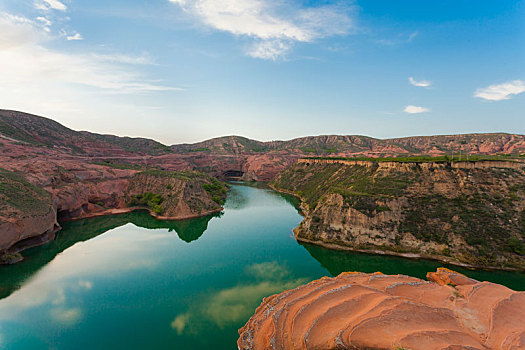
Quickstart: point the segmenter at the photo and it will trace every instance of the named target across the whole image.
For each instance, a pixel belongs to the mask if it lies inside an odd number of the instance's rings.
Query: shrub
[[[159,205],[154,205],[152,209],[156,214],[160,215],[164,212],[163,208]]]
[[[163,201],[163,197],[161,195],[155,194],[151,192],[146,192],[146,193],[134,195],[132,196],[128,206],[144,206],[148,207],[158,214],[162,213],[164,211],[160,205]]]
[[[211,178],[211,183],[207,183],[203,184],[203,187],[206,192],[211,196],[213,201],[220,205],[223,205],[225,201],[226,197],[227,189],[225,185],[219,181],[213,178]]]
[[[518,238],[514,236],[510,238],[508,242],[508,245],[511,250],[517,254],[521,255],[525,255],[525,244]]]

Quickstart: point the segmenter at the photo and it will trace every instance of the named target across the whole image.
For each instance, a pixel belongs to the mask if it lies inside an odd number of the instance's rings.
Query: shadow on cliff
[[[56,239],[43,246],[29,249],[23,252],[25,260],[17,264],[0,266],[0,299],[6,298],[23,285],[24,281],[31,277],[52,260],[59,254],[78,242],[88,241],[108,231],[130,223],[136,226],[149,229],[166,229],[170,232],[175,232],[182,241],[189,243],[201,237],[206,230],[211,219],[223,215],[220,213],[198,218],[179,221],[164,221],[155,219],[145,211],[137,211],[131,213],[100,217],[62,223],[63,229],[57,233]]]

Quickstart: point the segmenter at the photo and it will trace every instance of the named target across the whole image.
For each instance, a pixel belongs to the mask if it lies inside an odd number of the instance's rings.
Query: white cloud
[[[109,60],[108,57],[128,57],[123,55],[104,56],[63,53],[55,50],[48,49],[42,45],[53,39],[31,21],[25,18],[0,12],[0,63],[2,70],[0,77],[0,90],[9,90],[0,92],[4,100],[18,89],[28,91],[33,87],[37,90],[43,90],[42,86],[54,85],[57,89],[59,84],[63,89],[70,89],[72,84],[91,87],[112,92],[130,93],[158,91],[181,90],[171,87],[159,85],[152,81],[148,81],[139,75],[116,64],[117,59]],[[77,34],[67,40],[79,40],[81,35]]]
[[[255,40],[253,47],[246,52],[249,56],[274,60],[288,53],[294,42],[308,43],[324,37],[347,34],[353,26],[353,22],[349,15],[349,7],[344,5],[328,5],[312,8],[301,8],[293,2],[286,2],[274,0],[168,0],[178,5],[186,12],[198,18],[206,25],[217,30],[228,32],[234,35],[247,37]]]
[[[35,8],[41,10],[47,11],[52,9],[61,11],[65,11],[67,10],[67,6],[61,2],[57,0],[36,0],[34,4]]]
[[[68,326],[72,326],[80,321],[82,316],[82,310],[79,308],[65,308],[61,307],[59,308],[55,308],[50,310],[50,315],[52,320],[63,325]]]
[[[416,81],[413,77],[409,77],[409,80],[410,84],[411,84],[418,87],[429,87],[432,83],[429,81],[424,80]]]
[[[69,41],[76,41],[83,40],[83,38],[81,34],[80,33],[76,33],[73,35],[68,36],[65,38]]]
[[[36,17],[36,21],[37,20],[44,24],[42,25],[48,26],[52,25],[52,23],[48,18],[44,17],[39,16],[41,17]]]
[[[411,114],[416,114],[421,113],[430,112],[430,109],[425,107],[416,106],[412,105],[409,105],[405,107],[404,112]]]
[[[291,47],[291,43],[279,40],[264,40],[254,44],[251,50],[247,51],[247,54],[255,58],[277,60],[278,58],[283,56],[290,51]]]
[[[399,34],[395,37],[391,38],[387,38],[377,39],[373,41],[375,42],[382,45],[390,46],[394,46],[411,43],[419,34],[418,30],[408,34],[405,33]]]
[[[15,48],[34,43],[43,39],[42,33],[40,31],[36,26],[34,22],[24,17],[18,16],[3,12],[0,12],[0,34],[0,51]]]
[[[146,53],[136,56],[127,55],[121,54],[93,54],[91,55],[93,58],[107,62],[120,63],[126,64],[141,65],[154,65],[156,64],[152,58]]]
[[[137,66],[131,66],[130,63],[147,63],[147,56],[143,55],[136,57],[123,55],[105,51],[101,56],[99,52],[81,51],[81,44],[75,53],[53,49],[47,46],[59,40],[67,40],[59,30],[55,33],[48,32],[43,28],[40,20],[32,20],[0,11],[0,67],[2,67],[0,77],[0,107],[7,109],[14,109],[55,118],[73,128],[86,128],[87,120],[99,120],[99,126],[112,123],[96,116],[109,115],[113,118],[129,118],[129,116],[162,114],[143,107],[144,95],[160,92],[178,91],[183,89],[165,85],[161,81],[152,79]],[[122,108],[123,101],[135,106],[132,110]]]
[[[507,100],[511,98],[515,95],[525,92],[525,82],[518,80],[514,80],[506,83],[495,85],[491,85],[487,87],[478,89],[475,91],[474,96],[480,98],[491,101]]]

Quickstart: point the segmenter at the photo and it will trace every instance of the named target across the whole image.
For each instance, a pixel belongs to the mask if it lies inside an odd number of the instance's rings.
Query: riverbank
[[[296,228],[294,228],[294,235],[297,241],[318,246],[325,248],[334,250],[360,253],[374,255],[383,255],[399,257],[416,260],[431,260],[440,262],[446,264],[473,270],[497,271],[520,272],[524,271],[521,269],[509,267],[501,267],[481,266],[464,263],[438,255],[433,255],[414,253],[404,253],[387,250],[371,249],[360,249],[335,243],[330,243],[317,240],[311,240],[298,236],[296,232]]]

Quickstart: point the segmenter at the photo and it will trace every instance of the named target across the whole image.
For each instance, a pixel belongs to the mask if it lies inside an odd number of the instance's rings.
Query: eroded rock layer
[[[438,269],[437,273],[428,273],[428,281],[402,275],[393,275],[354,273],[344,273],[334,278],[323,278],[289,291],[266,298],[250,320],[239,332],[238,348],[246,350],[271,349],[393,349],[429,350],[437,349],[525,349],[525,292],[516,292],[501,285],[485,282],[480,282],[446,269]]]

